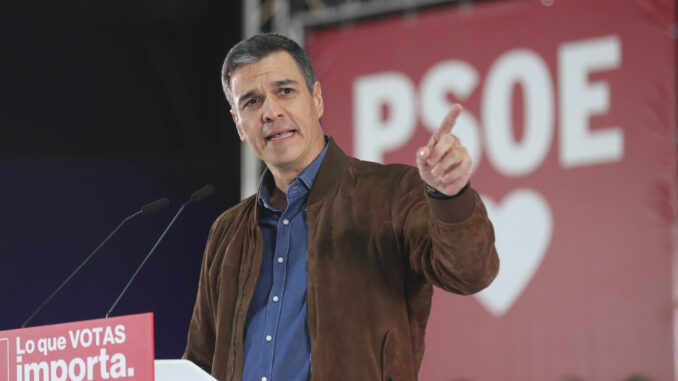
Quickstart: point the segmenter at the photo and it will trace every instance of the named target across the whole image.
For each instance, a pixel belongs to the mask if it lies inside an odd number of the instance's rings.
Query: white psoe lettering
[[[374,161],[381,161],[384,152],[398,148],[407,142],[413,133],[416,122],[416,116],[414,110],[414,86],[406,75],[393,72],[389,72],[357,78],[354,84],[354,126],[356,126],[354,134],[354,150],[362,159]],[[388,111],[388,118],[382,118],[382,110],[384,106]]]
[[[558,58],[561,69],[559,82],[561,87],[560,108],[569,112],[560,112],[560,162],[565,168],[620,160],[623,155],[623,130],[619,127],[611,127],[590,132],[588,122],[591,116],[606,114],[610,107],[610,98],[609,87],[602,81],[589,83],[588,78],[592,72],[616,69],[621,65],[621,43],[616,36],[596,39],[564,44],[559,50]]]
[[[530,174],[542,164],[552,145],[555,128],[556,94],[554,87],[555,80],[543,58],[530,49],[514,49],[503,54],[490,66],[481,96],[482,134],[476,117],[466,110],[461,115],[453,132],[462,140],[473,160],[475,169],[482,155],[480,136],[484,136],[485,147],[489,161],[496,170],[506,176],[524,176]],[[387,72],[361,76],[355,79],[353,86],[354,154],[362,159],[383,162],[384,154],[404,146],[415,132],[418,117],[429,131],[435,132],[451,106],[448,93],[462,102],[473,94],[480,82],[478,71],[469,63],[459,60],[445,60],[431,67],[423,76],[417,94],[412,80],[403,73]],[[590,129],[590,117],[608,114],[610,107],[610,93],[608,84],[604,81],[589,82],[590,74],[619,68],[621,64],[621,41],[615,35],[566,43],[558,47],[558,66],[559,160],[562,167],[567,168],[619,161],[624,157],[624,136],[621,126],[596,127],[595,132]],[[516,85],[523,91],[525,123],[521,140],[517,142],[513,134],[512,116],[513,90]],[[383,117],[382,109],[388,109],[388,117]]]

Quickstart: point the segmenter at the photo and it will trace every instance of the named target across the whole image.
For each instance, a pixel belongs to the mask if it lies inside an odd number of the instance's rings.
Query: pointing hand
[[[442,193],[450,196],[458,194],[470,180],[472,161],[466,149],[461,144],[459,139],[450,133],[455,124],[458,117],[462,111],[461,105],[455,104],[445,118],[437,132],[430,138],[426,146],[420,148],[417,152],[417,165],[421,177],[428,185]]]

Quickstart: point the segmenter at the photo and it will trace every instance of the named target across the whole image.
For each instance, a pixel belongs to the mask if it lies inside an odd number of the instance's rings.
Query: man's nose
[[[267,97],[264,101],[263,108],[262,106],[263,114],[263,120],[269,122],[275,120],[284,116],[283,109],[278,101],[271,97]]]

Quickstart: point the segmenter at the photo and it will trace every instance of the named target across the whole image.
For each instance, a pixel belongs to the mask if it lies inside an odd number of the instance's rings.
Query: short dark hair
[[[223,89],[227,99],[232,109],[235,109],[234,99],[230,91],[230,85],[231,77],[237,68],[243,65],[254,63],[264,58],[273,53],[280,51],[285,51],[295,60],[305,80],[309,92],[313,93],[313,87],[316,81],[310,58],[304,49],[299,46],[296,42],[284,36],[273,33],[264,33],[255,35],[238,43],[230,49],[225,59],[222,69],[221,76]]]

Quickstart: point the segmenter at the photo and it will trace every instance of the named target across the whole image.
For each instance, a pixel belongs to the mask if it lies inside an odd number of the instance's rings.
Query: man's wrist
[[[445,198],[435,198],[427,192],[427,201],[431,209],[431,210],[438,220],[445,222],[452,223],[461,222],[469,218],[472,214],[475,207],[475,193],[471,188],[469,183],[454,195],[449,196],[441,193]]]
[[[435,199],[443,200],[452,199],[459,196],[461,194],[467,189],[468,189],[470,185],[469,181],[464,187],[455,194],[453,195],[447,195],[441,192],[427,184],[425,184],[426,189],[426,193],[431,197]]]

